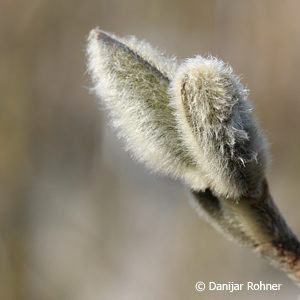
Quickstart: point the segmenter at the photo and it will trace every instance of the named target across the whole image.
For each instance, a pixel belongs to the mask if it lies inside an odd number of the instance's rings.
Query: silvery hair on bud
[[[178,69],[169,89],[172,103],[175,113],[179,133],[184,144],[203,172],[208,186],[218,195],[237,199],[242,195],[250,195],[257,192],[264,175],[267,159],[265,138],[252,114],[252,106],[247,98],[248,94],[240,82],[239,78],[232,73],[232,68],[215,58],[204,58],[198,56],[194,58],[186,60]]]
[[[153,170],[181,179],[192,189],[198,191],[209,188],[217,195],[238,199],[242,196],[256,192],[263,178],[267,159],[266,146],[263,135],[252,115],[251,106],[247,98],[247,94],[236,76],[232,74],[231,68],[215,58],[206,59],[199,57],[187,60],[179,65],[176,59],[167,57],[144,41],[139,41],[133,37],[120,38],[94,28],[89,35],[87,51],[88,61],[88,70],[91,75],[97,95],[101,98],[108,110],[113,123],[127,147],[137,159],[143,162]]]

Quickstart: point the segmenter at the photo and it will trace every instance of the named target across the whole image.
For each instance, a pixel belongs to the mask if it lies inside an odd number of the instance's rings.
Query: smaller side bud
[[[252,114],[252,106],[247,97],[247,92],[242,85],[238,77],[232,73],[232,69],[221,61],[214,58],[206,59],[198,56],[195,58],[186,60],[179,68],[170,85],[169,91],[178,126],[178,131],[184,144],[205,175],[206,184],[216,195],[238,199],[242,196],[257,193],[261,186],[267,162],[266,141],[257,123]]]

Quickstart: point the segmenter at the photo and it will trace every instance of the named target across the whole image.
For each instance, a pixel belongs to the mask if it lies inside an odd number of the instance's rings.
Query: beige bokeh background
[[[181,184],[151,173],[131,159],[129,154],[124,152],[103,110],[88,89],[90,85],[85,69],[85,42],[89,30],[96,26],[119,35],[133,34],[183,59],[198,54],[212,54],[230,63],[251,91],[250,96],[256,106],[257,114],[269,139],[273,162],[268,174],[273,195],[280,209],[295,232],[300,236],[300,222],[299,218],[300,136],[299,68],[300,64],[300,2],[275,0],[197,0],[185,1],[93,0],[77,1],[39,0],[17,1],[2,0],[0,4],[0,212],[0,299],[26,299],[35,300],[70,299],[74,300],[139,299],[296,299],[299,291],[286,277],[248,250],[227,241],[196,215],[188,203],[188,193]],[[234,282],[260,281],[284,284],[281,292],[241,292],[237,293],[213,292],[196,293],[193,285],[198,281]]]

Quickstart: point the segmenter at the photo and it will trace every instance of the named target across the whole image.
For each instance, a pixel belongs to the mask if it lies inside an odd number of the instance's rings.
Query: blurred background
[[[251,90],[250,97],[256,106],[256,112],[270,142],[272,162],[268,175],[273,196],[282,213],[296,234],[300,235],[300,223],[299,219],[300,135],[299,69],[300,65],[300,2],[291,0],[248,1],[244,0],[198,0],[184,1],[151,0],[92,0],[78,1],[38,0],[16,1],[1,0],[0,7],[0,204],[0,299],[50,300],[67,299],[77,300],[116,299],[296,299],[300,291],[284,275],[257,257],[249,250],[227,241],[196,215],[188,201],[188,192],[180,183],[152,174],[125,153],[95,96],[88,93],[90,84],[85,65],[85,46],[88,31],[97,25],[102,29],[121,35],[131,34],[148,41],[181,59],[199,54],[212,54],[231,64],[236,73],[243,75],[243,83]],[[229,282],[261,281],[284,284],[280,292],[209,292],[197,293],[193,287],[198,280],[204,281]]]

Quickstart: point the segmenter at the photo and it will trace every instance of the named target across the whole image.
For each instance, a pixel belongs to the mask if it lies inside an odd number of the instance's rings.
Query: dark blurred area
[[[300,235],[298,183],[300,174],[300,103],[299,99],[300,35],[300,1],[203,0],[179,1],[98,0],[74,1],[42,0],[14,1],[2,0],[0,4],[0,142],[0,299],[52,300],[61,299],[150,299],[296,299],[299,291],[289,279],[248,250],[229,242],[198,217],[188,202],[188,192],[180,183],[152,174],[141,165],[131,160],[130,155],[124,151],[95,96],[89,93],[90,84],[85,65],[85,45],[88,32],[96,26],[119,35],[133,34],[181,58],[211,54],[231,64],[236,73],[243,76],[243,82],[250,90],[250,97],[256,106],[256,113],[269,139],[272,162],[268,175],[273,196],[281,211],[296,234]],[[229,282],[261,281],[284,284],[281,292],[195,292],[194,284],[198,281]]]

